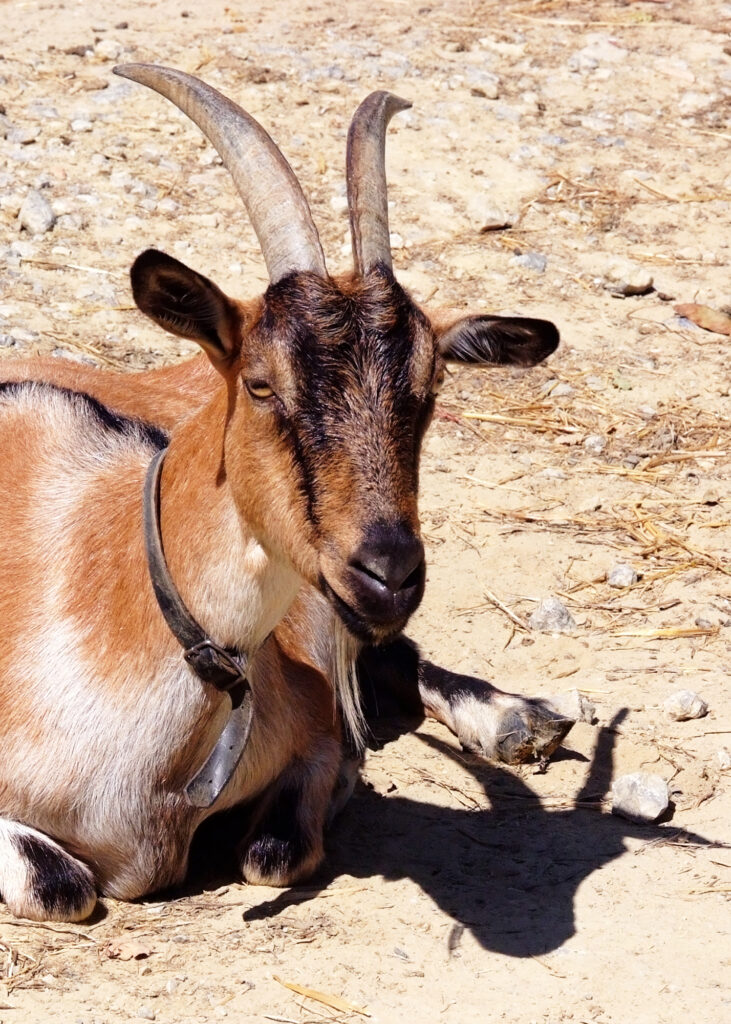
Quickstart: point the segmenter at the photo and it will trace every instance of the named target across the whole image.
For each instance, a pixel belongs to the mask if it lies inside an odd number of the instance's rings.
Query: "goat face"
[[[162,325],[200,341],[222,373],[230,389],[223,469],[240,513],[265,548],[290,561],[301,575],[327,596],[350,631],[365,639],[380,640],[402,628],[423,595],[425,571],[417,508],[419,451],[444,366],[430,323],[383,266],[342,283],[310,273],[294,273],[271,285],[256,307],[246,308],[228,299],[214,284],[166,255],[150,251],[140,256],[132,270],[133,292],[140,308]]]

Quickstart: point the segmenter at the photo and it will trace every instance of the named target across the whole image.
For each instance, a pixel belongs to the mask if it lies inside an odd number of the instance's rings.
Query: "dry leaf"
[[[157,951],[150,943],[135,939],[126,939],[116,942],[112,941],[107,946],[104,952],[109,959],[118,959],[124,961],[145,959]]]
[[[693,303],[675,305],[674,309],[677,314],[690,320],[698,326],[709,331],[724,335],[731,336],[731,316],[708,306]]]
[[[293,983],[287,982],[276,975],[272,975],[273,979],[281,985],[294,992],[321,1003],[339,1011],[355,1013],[368,1017],[372,1016],[365,1008],[359,1007],[337,996],[321,992]]]

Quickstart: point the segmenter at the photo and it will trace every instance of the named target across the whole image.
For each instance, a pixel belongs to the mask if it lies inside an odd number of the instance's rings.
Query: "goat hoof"
[[[84,920],[92,913],[97,901],[94,878],[89,868],[44,834],[17,823],[0,819],[0,888],[9,911],[15,916],[38,921],[55,921],[72,922]]]
[[[564,717],[554,710],[538,701],[516,699],[517,706],[505,710],[498,725],[496,757],[504,763],[513,765],[535,760],[546,760],[555,752],[574,724],[573,720]]]
[[[518,764],[537,759],[546,759],[552,755],[574,724],[572,719],[540,700],[524,698],[491,690],[484,693],[461,694],[452,706],[456,734],[465,749],[483,758],[510,764]]]
[[[323,859],[323,852],[313,851],[305,853],[297,843],[270,835],[261,835],[245,848],[241,860],[241,868],[244,879],[250,884],[278,887],[286,887],[301,881],[313,873]]]

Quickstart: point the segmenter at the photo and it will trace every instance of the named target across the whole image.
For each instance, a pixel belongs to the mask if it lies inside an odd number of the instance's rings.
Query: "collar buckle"
[[[183,657],[203,682],[209,683],[224,692],[230,692],[236,685],[245,680],[247,667],[247,658],[243,653],[231,651],[221,647],[208,638],[184,650]]]

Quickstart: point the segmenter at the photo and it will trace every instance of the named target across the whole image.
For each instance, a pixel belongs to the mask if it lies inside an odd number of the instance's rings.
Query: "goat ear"
[[[177,335],[196,341],[205,350],[214,366],[219,370],[225,368],[238,353],[240,342],[240,316],[234,303],[210,280],[164,253],[149,248],[135,260],[130,272],[133,295],[139,309],[163,328]]]
[[[438,340],[439,348],[444,358],[462,362],[502,365],[507,364],[529,366],[538,363],[555,351],[559,342],[559,332],[553,323],[539,319],[490,316],[470,316],[458,320],[440,334]]]

